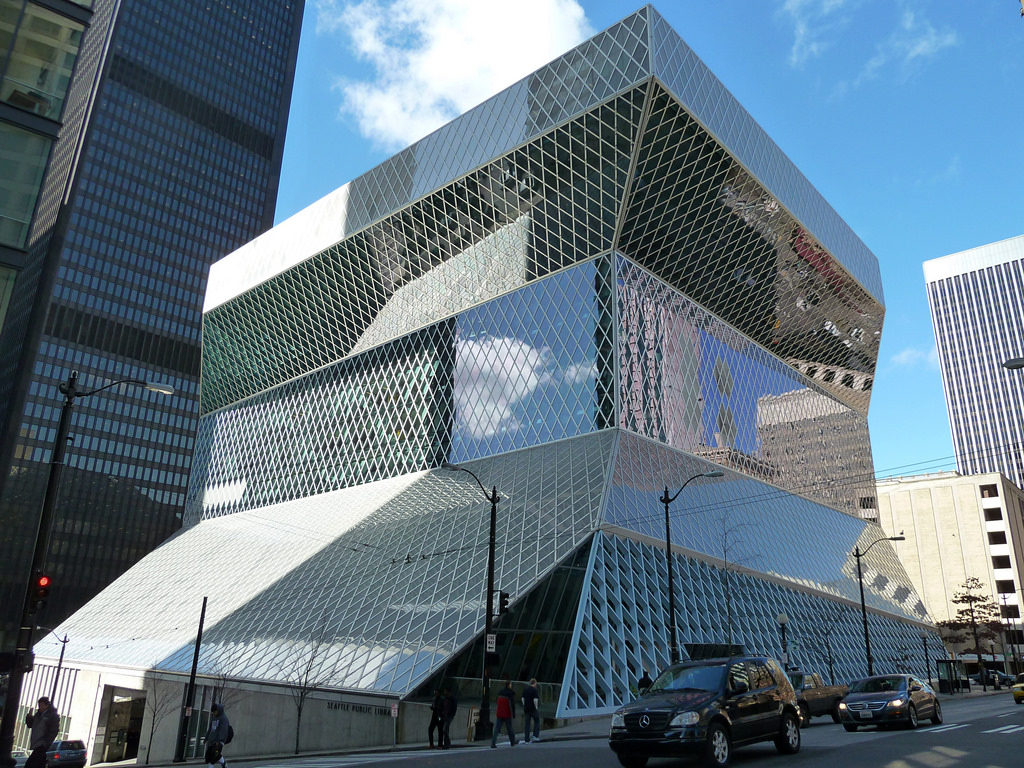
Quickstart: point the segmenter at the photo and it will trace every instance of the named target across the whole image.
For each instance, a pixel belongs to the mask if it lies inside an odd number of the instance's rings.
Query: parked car
[[[869,677],[850,683],[849,691],[839,706],[842,723],[847,731],[854,731],[862,725],[876,725],[882,728],[892,724],[902,724],[912,729],[917,727],[920,719],[930,718],[933,723],[940,724],[943,720],[941,706],[935,691],[916,676],[904,674],[893,674]]]
[[[15,768],[23,768],[28,758],[30,753],[24,749],[14,748],[11,753],[14,763]]]
[[[1014,677],[1005,673],[994,670],[986,670],[984,674],[984,680],[982,680],[982,673],[978,673],[968,676],[970,681],[974,684],[981,686],[982,684],[993,687],[1001,687],[1005,685],[1011,685],[1014,681]]]
[[[830,715],[835,723],[840,723],[838,705],[849,688],[845,685],[826,685],[820,675],[790,670],[788,675],[796,693],[801,716],[801,727],[808,725],[812,717]]]
[[[1014,681],[1011,685],[1011,692],[1015,703],[1020,704],[1024,703],[1024,673],[1017,675]]]
[[[666,669],[639,699],[619,709],[612,715],[609,745],[625,768],[643,768],[651,757],[669,757],[690,754],[702,755],[706,765],[718,768],[728,765],[733,747],[772,739],[780,753],[791,754],[799,751],[801,743],[799,712],[792,684],[774,660],[757,655],[682,662]]]
[[[58,740],[53,743],[46,754],[48,768],[83,768],[86,764],[86,747],[82,740]]]

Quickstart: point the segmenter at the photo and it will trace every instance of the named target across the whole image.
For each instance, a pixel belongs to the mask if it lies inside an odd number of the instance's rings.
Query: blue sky
[[[950,469],[955,466],[921,265],[926,260],[1022,234],[1021,181],[1024,176],[1024,24],[1018,0],[669,0],[653,4],[877,256],[881,268],[887,311],[869,421],[876,474],[884,476]],[[608,0],[307,0],[277,211],[278,223],[487,97],[641,6]]]

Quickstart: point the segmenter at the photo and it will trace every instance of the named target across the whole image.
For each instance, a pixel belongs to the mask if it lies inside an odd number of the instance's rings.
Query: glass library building
[[[229,699],[237,755],[290,750],[295,735],[261,727],[268,721],[295,722],[302,692],[301,749],[424,740],[426,705],[435,689],[452,688],[460,700],[457,734],[480,701],[485,658],[491,679],[539,680],[543,717],[561,719],[608,713],[634,696],[638,678],[668,666],[674,644],[683,659],[755,651],[843,683],[867,673],[859,584],[863,586],[875,671],[927,672],[925,637],[936,652],[942,643],[878,519],[867,416],[885,308],[877,259],[650,5],[599,34],[214,264],[204,312],[200,422],[182,529],[57,629],[69,638],[63,672],[78,681],[63,708],[86,738],[107,726],[101,702],[148,701],[170,686],[176,706],[147,747],[153,760],[169,757],[179,725],[196,755],[210,699]],[[37,645],[36,686],[47,689],[59,644]],[[177,709],[195,660],[194,718],[180,724]],[[137,703],[146,735],[154,716]]]

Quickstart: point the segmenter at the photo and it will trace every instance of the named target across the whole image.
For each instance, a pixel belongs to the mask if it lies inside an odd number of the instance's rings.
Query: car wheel
[[[620,763],[624,768],[645,768],[648,761],[648,756],[626,755],[620,755],[617,756]]]
[[[807,727],[810,723],[811,717],[808,704],[802,701],[799,705],[800,719],[801,727]]]
[[[913,704],[910,704],[908,708],[907,721],[907,729],[916,729],[919,723],[918,718],[918,714],[916,708]]]
[[[931,723],[938,725],[943,722],[943,717],[940,703],[938,699],[935,699],[933,712],[931,718]]]
[[[836,701],[834,705],[831,713],[831,717],[834,723],[841,723],[841,718],[839,706],[839,701]]]
[[[713,768],[725,768],[729,762],[731,747],[729,732],[721,722],[712,722],[708,729],[704,760],[704,764]]]
[[[856,724],[844,723],[843,725],[844,729],[848,732],[853,732],[857,731],[858,727]]]
[[[775,736],[775,745],[779,752],[783,754],[795,754],[800,750],[801,742],[800,724],[795,715],[789,712],[783,714],[782,720],[779,733]]]

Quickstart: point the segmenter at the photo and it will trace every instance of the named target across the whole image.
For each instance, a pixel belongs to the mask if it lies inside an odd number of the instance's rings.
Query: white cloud
[[[539,350],[526,343],[513,338],[487,338],[480,340],[461,340],[457,341],[454,393],[459,428],[475,438],[490,437],[501,431],[510,432],[520,429],[512,411],[516,405],[550,380],[546,370],[549,354],[547,350]]]
[[[897,68],[901,77],[905,78],[924,62],[932,59],[944,49],[957,45],[959,41],[955,32],[950,30],[938,31],[928,20],[924,19],[917,13],[905,8],[902,13],[899,24],[895,30],[877,44],[874,55],[866,62],[857,76],[851,82],[840,84],[840,89],[844,91],[849,87],[856,87],[885,73],[891,68]]]
[[[932,57],[945,48],[957,45],[958,39],[955,32],[951,31],[938,32],[928,21],[919,21],[911,11],[905,11],[900,31],[893,36],[893,45],[900,55],[904,63],[912,63],[915,59]]]
[[[847,22],[847,16],[841,12],[849,5],[849,0],[782,0],[781,11],[790,18],[794,28],[794,42],[790,52],[789,60],[790,66],[801,67],[807,60],[819,56],[830,47],[829,36]]]
[[[593,361],[589,361],[583,364],[570,364],[563,373],[563,380],[567,383],[572,385],[589,383],[591,381],[596,381],[598,374],[597,364]]]
[[[318,31],[345,35],[356,55],[370,66],[374,74],[367,81],[341,77],[336,84],[343,97],[342,112],[355,118],[361,133],[386,150],[403,148],[573,47],[593,33],[577,0],[363,0],[320,0],[318,7]]]
[[[890,363],[896,366],[911,368],[924,364],[931,369],[938,369],[938,361],[937,348],[933,346],[929,349],[925,350],[914,348],[906,348],[890,357]]]

